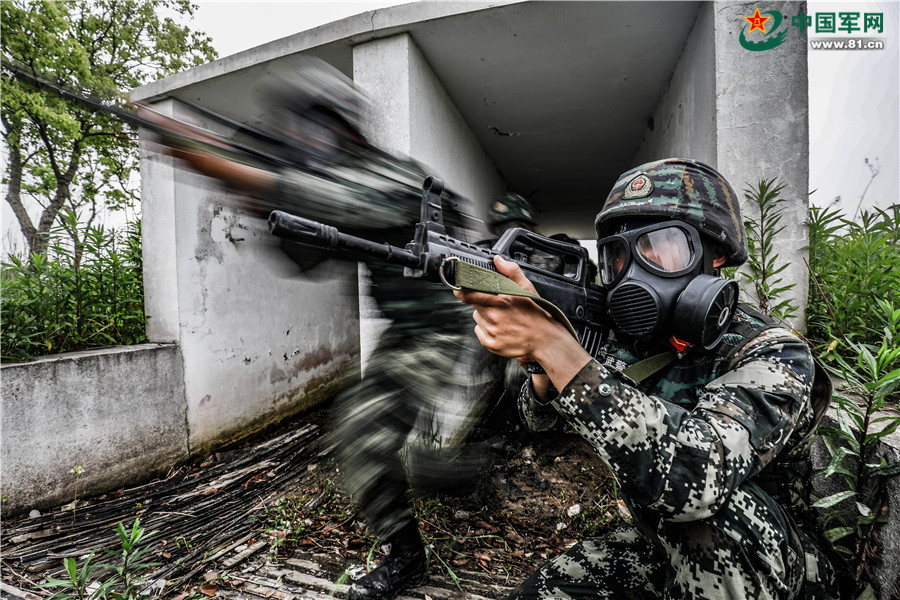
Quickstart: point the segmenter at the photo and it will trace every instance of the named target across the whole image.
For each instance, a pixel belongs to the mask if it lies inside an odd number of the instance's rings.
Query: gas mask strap
[[[718,269],[713,264],[715,257],[715,250],[713,242],[702,235],[700,236],[703,254],[702,258],[703,262],[702,271],[703,274],[718,276]]]

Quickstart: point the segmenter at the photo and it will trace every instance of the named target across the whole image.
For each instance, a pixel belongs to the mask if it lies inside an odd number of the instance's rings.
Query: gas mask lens
[[[627,265],[631,257],[636,257],[643,266],[663,275],[679,273],[694,266],[697,256],[694,241],[688,231],[679,225],[667,223],[622,232],[599,241],[598,244],[601,284],[607,286],[614,284]]]
[[[653,230],[643,234],[637,239],[636,248],[639,255],[656,267],[668,273],[673,273],[681,271],[692,265],[694,257],[693,248],[686,231],[679,227],[667,227],[662,229]]]
[[[612,239],[607,243],[601,244],[599,250],[600,274],[601,284],[608,285],[614,282],[619,274],[623,269],[627,259],[627,246],[622,239]]]

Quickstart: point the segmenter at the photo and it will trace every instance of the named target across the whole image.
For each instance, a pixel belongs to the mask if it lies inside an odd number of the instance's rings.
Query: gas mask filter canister
[[[616,329],[629,336],[639,339],[666,338],[670,336],[709,349],[717,345],[726,332],[737,303],[737,283],[711,275],[711,256],[706,256],[700,236],[695,228],[681,221],[667,221],[630,228],[625,224],[614,234],[598,241],[598,254],[600,285],[607,290],[607,309]]]

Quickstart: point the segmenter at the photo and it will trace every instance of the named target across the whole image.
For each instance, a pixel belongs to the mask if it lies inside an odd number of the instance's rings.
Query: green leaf
[[[895,462],[884,465],[872,466],[869,471],[870,477],[892,477],[900,474],[900,462]]]
[[[859,443],[856,437],[851,432],[840,429],[827,426],[820,426],[818,429],[819,434],[831,438],[842,439],[855,446],[858,447]]]
[[[73,582],[77,581],[77,567],[76,562],[74,558],[66,558],[63,562],[66,571],[68,575]]]
[[[851,527],[839,527],[824,532],[823,535],[829,542],[833,544],[837,541],[847,536],[855,533],[855,529]]]
[[[884,437],[890,435],[895,432],[900,424],[900,418],[894,417],[886,417],[886,419],[892,419],[892,422],[881,430],[877,432],[872,432],[868,433],[866,443],[869,444],[869,438],[879,439]]]
[[[812,504],[813,507],[818,508],[829,508],[849,498],[856,496],[856,492],[851,490],[837,493],[820,499]]]

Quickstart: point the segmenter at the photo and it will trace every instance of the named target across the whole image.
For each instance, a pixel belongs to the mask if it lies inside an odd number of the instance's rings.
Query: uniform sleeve
[[[621,478],[623,490],[635,504],[657,512],[664,519],[679,521],[701,520],[715,513],[739,485],[755,475],[779,453],[808,409],[814,365],[807,345],[783,329],[769,329],[750,341],[741,351],[730,370],[706,385],[695,408],[690,409],[642,393],[627,383],[624,377],[594,361],[587,364],[553,402],[557,410],[593,447]]]
[[[530,377],[528,377],[524,383],[520,391],[517,404],[520,419],[529,431],[536,433],[553,429],[557,424],[559,420],[559,413],[553,408],[549,402],[542,404],[536,398]]]
[[[385,229],[397,227],[409,227],[419,220],[421,191],[424,175],[415,163],[379,155],[371,156],[363,155],[355,158],[350,165],[330,165],[325,174],[312,174],[294,169],[284,169],[276,174],[276,203],[285,210],[306,218],[326,223],[333,226],[357,229]]]

